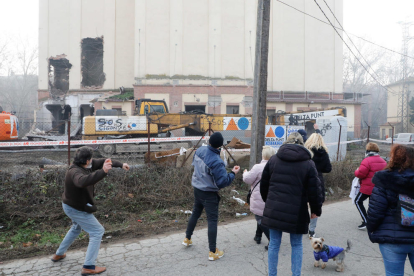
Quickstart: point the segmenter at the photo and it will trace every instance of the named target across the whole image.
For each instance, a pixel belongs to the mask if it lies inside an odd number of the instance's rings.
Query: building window
[[[122,108],[112,108],[112,110],[116,110],[118,114],[118,116],[125,116],[126,115],[126,111],[122,111]]]
[[[185,107],[185,111],[187,112],[194,113],[205,113],[206,107],[205,105],[186,105]]]
[[[102,88],[103,85],[106,79],[105,74],[103,70],[103,37],[99,37],[95,38],[86,38],[82,39],[81,46],[81,64],[82,80],[81,84],[83,88]]]
[[[266,112],[267,116],[270,116],[275,114],[276,113],[275,109],[267,109]]]
[[[237,106],[227,105],[226,110],[226,114],[240,114],[239,111],[239,106]]]

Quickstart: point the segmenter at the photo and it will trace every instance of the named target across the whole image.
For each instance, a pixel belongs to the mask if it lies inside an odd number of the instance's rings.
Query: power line
[[[363,60],[364,60],[371,70],[375,73],[378,78],[380,78],[380,77],[372,67],[370,64],[364,57],[358,48],[354,43],[348,34],[345,30],[340,22],[337,18],[336,16],[330,7],[327,3],[326,0],[323,0],[326,5],[335,19],[342,29],[343,31],[347,36],[352,44],[358,52]]]
[[[355,54],[349,46],[344,40],[343,38],[327,16],[321,7],[316,0],[314,0],[314,1],[330,24],[346,46],[349,50],[354,56],[361,65],[374,80],[385,89],[393,91],[393,92],[390,93],[396,93],[396,92],[390,89],[388,89],[377,80],[365,66]]]
[[[357,35],[350,33],[349,34],[358,38],[365,41],[366,42],[374,45],[381,48],[399,55],[404,56],[409,58],[414,59],[414,57],[409,56],[405,54],[401,53],[386,47],[373,42],[366,39]],[[328,22],[322,20],[305,12],[290,5],[282,1],[278,0],[275,0],[295,10],[312,18],[320,22],[325,24],[330,25]],[[331,25],[334,28],[345,32],[342,28],[336,27]]]

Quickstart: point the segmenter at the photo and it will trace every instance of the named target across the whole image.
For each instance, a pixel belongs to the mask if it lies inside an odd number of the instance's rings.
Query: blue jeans
[[[63,255],[78,236],[81,233],[82,229],[89,234],[89,243],[88,248],[86,254],[85,261],[84,265],[95,265],[96,261],[98,255],[102,237],[104,233],[104,228],[98,221],[93,214],[77,210],[63,203],[62,202],[63,209],[65,213],[72,221],[72,226],[68,232],[57,250],[56,255]]]
[[[268,249],[268,256],[269,276],[277,276],[278,255],[280,247],[282,236],[282,231],[272,229],[268,229],[270,230],[270,243]],[[290,234],[290,241],[292,249],[291,260],[291,266],[292,276],[300,276],[301,272],[303,252],[302,239],[303,234]]]
[[[403,276],[404,272],[405,262],[408,255],[411,266],[414,272],[414,244],[390,244],[384,243],[379,245],[380,250],[383,257],[386,274],[386,276]]]

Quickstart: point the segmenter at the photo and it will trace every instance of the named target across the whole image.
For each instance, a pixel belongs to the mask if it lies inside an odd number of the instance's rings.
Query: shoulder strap
[[[251,191],[253,194],[253,191],[258,184],[260,183],[261,179],[254,185],[254,186],[252,190]]]

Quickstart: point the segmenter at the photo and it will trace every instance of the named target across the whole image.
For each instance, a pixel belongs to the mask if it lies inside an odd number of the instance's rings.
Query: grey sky
[[[343,0],[344,6],[344,27],[349,32],[363,37],[376,43],[397,51],[401,51],[401,28],[396,22],[404,20],[411,16],[411,20],[414,21],[414,0]],[[21,36],[28,39],[34,44],[38,44],[38,9],[38,0],[0,0],[0,38]],[[414,35],[414,25],[410,34]],[[414,45],[414,40],[411,44]]]

